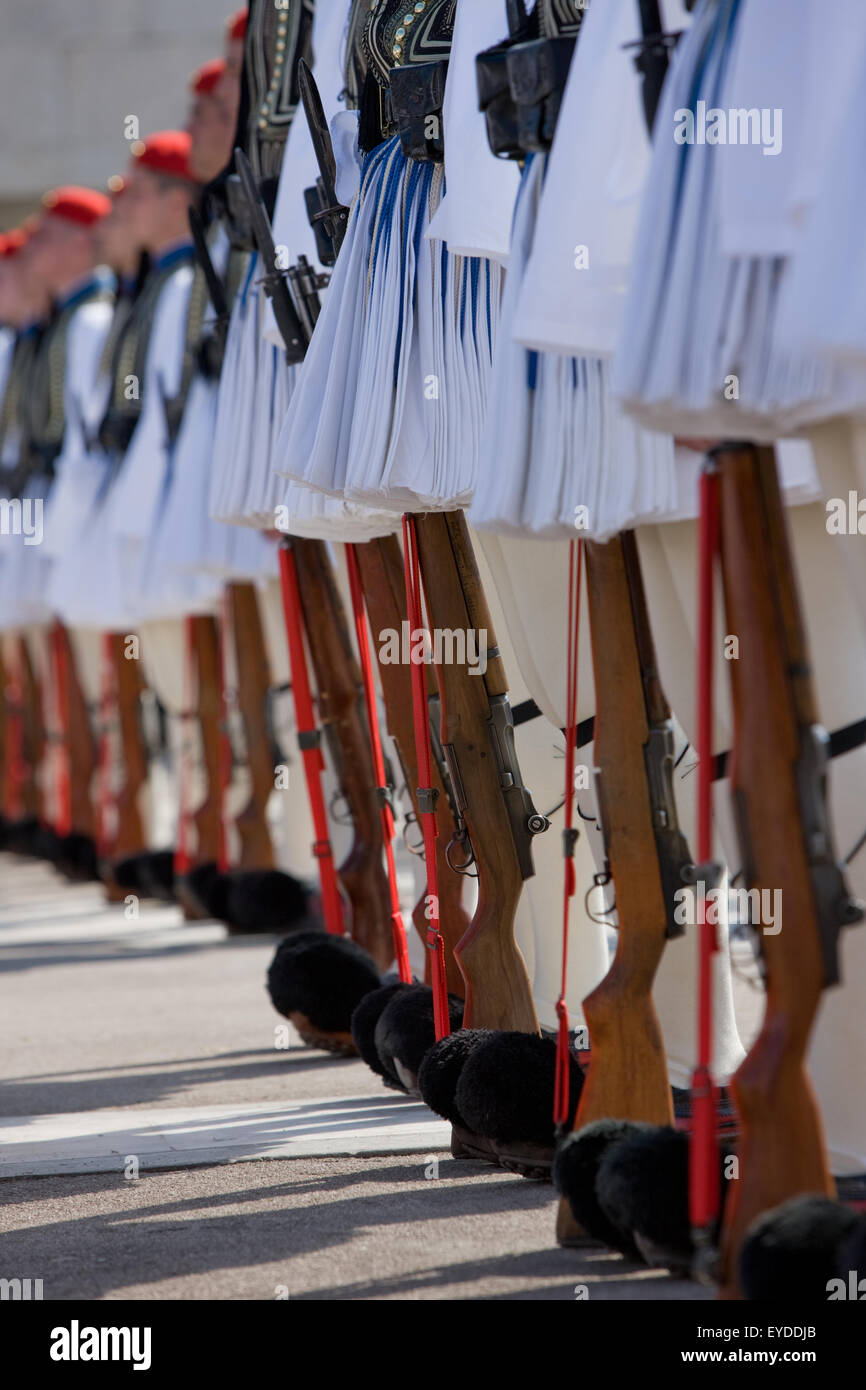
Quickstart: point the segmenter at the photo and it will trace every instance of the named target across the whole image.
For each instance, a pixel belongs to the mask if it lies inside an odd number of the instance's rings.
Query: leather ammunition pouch
[[[488,140],[492,153],[498,157],[514,159],[521,159],[524,153],[519,142],[520,123],[517,109],[512,96],[508,73],[507,58],[510,45],[500,45],[487,50],[476,56],[476,75],[479,109],[485,116]]]
[[[511,94],[516,114],[518,143],[524,153],[547,152],[552,144],[564,89],[567,80],[577,37],[572,36],[535,40],[512,47],[506,52],[506,63]]]
[[[400,136],[403,153],[409,158],[419,161],[440,162],[444,159],[444,147],[442,110],[448,66],[447,60],[441,59],[434,62],[391,68],[388,101],[392,126]]]

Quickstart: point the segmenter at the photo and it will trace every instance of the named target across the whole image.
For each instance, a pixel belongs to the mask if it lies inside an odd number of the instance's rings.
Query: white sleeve
[[[156,307],[147,355],[144,381],[141,385],[142,411],[112,491],[110,505],[112,527],[119,536],[141,539],[149,533],[161,495],[168,458],[168,441],[163,399],[176,395],[180,388],[185,341],[186,313],[193,280],[193,269],[185,266],[170,277],[163,289]]]
[[[515,162],[494,157],[488,143],[485,118],[478,108],[475,61],[477,54],[508,37],[508,27],[504,0],[475,0],[457,7],[443,109],[445,156],[445,193],[425,235],[446,242],[452,254],[482,256],[507,263],[514,204],[519,184],[519,170]]]
[[[651,152],[633,53],[624,47],[640,38],[639,11],[633,0],[611,0],[588,8],[572,62],[546,173],[535,237],[515,321],[514,338],[528,348],[580,356],[609,356],[616,346]],[[668,31],[688,28],[689,17],[679,0],[667,0],[664,17]]]
[[[64,382],[65,428],[63,454],[77,455],[86,452],[86,443],[81,424],[91,424],[101,357],[113,315],[112,305],[106,301],[86,304],[73,315],[68,329],[65,378]]]

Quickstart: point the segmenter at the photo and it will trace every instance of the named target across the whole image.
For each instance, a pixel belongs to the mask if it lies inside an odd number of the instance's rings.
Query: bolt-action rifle
[[[384,867],[381,817],[376,795],[374,769],[364,715],[361,673],[352,649],[346,617],[324,541],[288,537],[294,558],[304,625],[318,692],[318,712],[342,795],[349,809],[354,835],[351,851],[337,871],[352,908],[351,936],[371,954],[382,970],[388,967],[394,957],[389,889]]]
[[[757,1214],[801,1193],[834,1193],[817,1104],[805,1072],[804,1059],[822,990],[839,982],[838,938],[842,927],[862,919],[862,906],[852,899],[835,856],[826,805],[827,735],[818,724],[808,651],[773,450],[729,442],[713,452],[720,471],[721,539],[727,627],[739,637],[739,659],[730,663],[734,727],[732,789],[747,887],[782,891],[781,931],[759,936],[768,996],[762,1030],[730,1084],[741,1123],[740,1174],[725,1205],[721,1287],[727,1296],[739,1295],[738,1254],[746,1230]]]
[[[673,1123],[672,1099],[662,1035],[652,998],[652,986],[667,940],[684,932],[674,919],[675,892],[682,888],[692,864],[687,845],[679,827],[673,789],[674,742],[670,711],[659,678],[634,533],[626,531],[605,544],[586,542],[587,585],[596,692],[595,783],[607,859],[604,876],[613,878],[619,927],[615,957],[606,976],[582,1002],[591,1042],[590,1062],[575,1121],[575,1129],[605,1117],[664,1125]],[[561,1243],[573,1242],[579,1234],[566,1201],[560,1204],[557,1234]]]
[[[449,991],[462,995],[466,987],[454,955],[454,951],[471,922],[461,904],[463,876],[452,869],[449,862],[451,845],[455,836],[456,824],[451,801],[440,767],[433,761],[433,789],[436,793],[437,838],[436,851],[438,874],[440,931],[445,942],[446,973]],[[373,632],[401,632],[406,616],[406,593],[402,554],[397,536],[393,535],[355,546],[366,604]],[[395,744],[416,818],[420,815],[418,789],[420,780],[415,742],[410,671],[405,664],[379,661],[378,665],[385,703],[387,726]],[[425,914],[426,891],[413,911],[413,921],[420,938],[426,943],[429,923]],[[435,676],[427,666],[428,696],[435,694]]]
[[[270,675],[255,586],[249,583],[233,583],[227,586],[231,635],[238,673],[237,700],[244,732],[244,740],[251,785],[249,800],[234,820],[240,841],[239,867],[247,869],[274,868],[274,852],[266,817],[267,804],[274,787],[274,770],[267,731],[266,714]]]
[[[9,684],[2,639],[0,637],[0,815],[4,814],[6,791],[8,785],[12,721],[9,714],[10,696]]]
[[[39,772],[45,752],[45,727],[42,714],[42,693],[26,639],[20,634],[17,642],[18,687],[20,698],[21,724],[21,766],[22,780],[19,789],[20,813],[26,819],[39,818],[42,814],[42,796],[39,781]]]
[[[61,623],[57,622],[52,627],[50,638],[53,660],[56,701],[55,708],[60,721],[57,735],[65,746],[63,753],[68,771],[69,791],[69,831],[90,837],[94,837],[95,819],[91,790],[96,764],[96,746],[88,706],[79,678],[75,659],[68,633]]]
[[[111,859],[119,860],[144,851],[146,841],[140,806],[141,793],[148,776],[148,759],[141,718],[141,699],[143,687],[139,661],[128,656],[126,635],[119,633],[110,633],[107,640],[119,734],[122,779],[114,801],[116,816],[114,835],[110,850]]]
[[[246,201],[252,229],[262,268],[261,284],[273,307],[275,318],[284,341],[287,362],[293,365],[303,361],[308,340],[284,274],[279,265],[279,260],[266,210],[250,164],[243,150],[235,148],[235,164]]]
[[[524,879],[532,874],[531,839],[548,825],[536,812],[517,765],[505,674],[463,513],[449,512],[416,517],[419,554],[429,621],[434,630],[474,633],[479,646],[486,644],[486,671],[472,676],[464,665],[444,663],[435,667],[441,702],[441,742],[467,847],[478,873],[478,905],[469,929],[454,949],[466,986],[465,1026],[538,1032],[538,1023],[525,963],[514,939],[514,922]]]
[[[191,817],[195,832],[195,850],[191,857],[193,865],[219,861],[222,805],[221,748],[221,707],[222,675],[219,651],[219,633],[216,619],[211,616],[198,615],[187,619],[194,683],[196,692],[192,712],[199,731],[201,763],[206,788],[205,797]]]

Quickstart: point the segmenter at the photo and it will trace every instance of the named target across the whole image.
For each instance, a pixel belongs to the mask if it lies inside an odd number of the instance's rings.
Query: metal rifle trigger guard
[[[419,843],[413,845],[409,840],[408,833],[411,826],[418,824],[418,819],[413,810],[406,814],[403,827],[403,840],[406,848],[409,853],[423,859],[425,855],[425,849],[423,836]]]
[[[613,881],[608,861],[606,859],[604,870],[594,873],[592,882],[585,895],[584,902],[586,911],[591,920],[601,925],[611,925],[606,920],[616,909],[616,899],[614,893],[614,900],[609,906],[604,903],[603,889]],[[590,894],[596,889],[602,890],[602,908],[601,913],[598,917],[590,909],[589,904]]]
[[[473,866],[476,862],[475,854],[465,824],[461,821],[459,828],[455,831],[445,850],[445,856],[446,862],[452,871],[467,877],[477,878],[479,874],[471,872]],[[461,847],[465,856],[463,863],[455,863],[452,857],[455,845]]]
[[[354,825],[350,804],[344,792],[338,789],[334,793],[329,804],[329,808],[332,818],[337,825],[346,826]],[[336,808],[342,803],[342,809],[339,815]]]

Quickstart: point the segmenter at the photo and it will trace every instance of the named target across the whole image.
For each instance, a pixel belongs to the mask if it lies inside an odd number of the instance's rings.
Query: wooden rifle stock
[[[196,849],[192,859],[193,866],[219,860],[222,805],[221,754],[221,706],[222,674],[219,656],[219,633],[215,617],[198,615],[191,619],[193,662],[197,693],[194,713],[200,731],[202,764],[205,776],[206,793],[204,799],[191,818],[196,831]]]
[[[464,819],[478,871],[478,904],[470,927],[456,947],[455,954],[466,983],[464,1026],[538,1032],[538,1023],[525,963],[514,939],[514,922],[524,880],[491,736],[491,700],[506,694],[505,676],[463,513],[430,513],[416,518],[420,562],[430,625],[434,630],[486,634],[488,652],[486,673],[471,675],[466,667],[446,662],[435,667],[442,705],[441,740],[449,760],[458,808]]]
[[[783,915],[779,934],[760,934],[767,986],[766,1012],[761,1032],[730,1084],[741,1122],[740,1179],[731,1184],[725,1211],[722,1262],[722,1293],[729,1297],[739,1296],[739,1252],[747,1227],[759,1213],[801,1193],[836,1193],[827,1158],[818,1107],[803,1062],[823,986],[834,981],[835,926],[856,919],[856,909],[834,885],[836,921],[828,921],[826,893],[820,908],[807,844],[816,842],[814,809],[823,799],[823,786],[804,798],[801,778],[808,739],[817,720],[807,646],[772,449],[733,444],[715,452],[721,473],[722,557],[728,630],[739,637],[739,656],[730,662],[735,740],[731,779],[747,887],[782,892]],[[829,836],[821,835],[829,859]]]
[[[65,736],[67,746],[70,786],[70,830],[92,838],[95,833],[95,811],[91,791],[96,765],[96,744],[87,703],[78,674],[74,652],[66,629],[58,623],[55,630],[58,649],[62,649],[64,670]]]
[[[2,635],[0,635],[0,820],[6,815],[8,810],[5,801],[8,791],[10,755],[10,746],[12,735],[12,722],[10,718],[10,691]]]
[[[646,755],[653,727],[671,718],[658,676],[634,534],[627,531],[605,544],[586,542],[587,586],[596,692],[595,757],[599,806],[609,864],[614,883],[619,927],[615,957],[605,978],[582,1002],[591,1042],[590,1060],[575,1121],[575,1129],[606,1117],[664,1125],[673,1124],[673,1107],[662,1034],[652,997],[652,987],[668,934],[668,912],[657,846]],[[581,1237],[566,1199],[560,1201],[556,1237],[564,1245]]]
[[[352,937],[371,954],[380,969],[386,969],[394,958],[389,889],[383,863],[383,838],[369,738],[362,706],[362,676],[353,652],[345,614],[324,541],[291,537],[291,545],[294,557],[306,635],[317,686],[319,719],[328,740],[340,789],[351,813],[354,835],[351,851],[337,872],[352,905]]]
[[[400,633],[407,618],[404,569],[401,549],[396,534],[355,546],[373,636],[386,630]],[[437,791],[436,812],[438,835],[436,852],[439,894],[440,930],[445,942],[446,975],[449,991],[463,996],[465,985],[454,955],[454,949],[469,927],[470,920],[462,905],[463,878],[448,864],[447,851],[456,826],[439,768],[434,759],[432,771],[433,788]],[[420,822],[418,798],[419,775],[414,733],[411,675],[406,664],[380,661],[378,667],[384,696],[388,730],[394,740],[416,816]],[[426,943],[429,924],[425,915],[426,892],[413,910],[413,922],[422,941]],[[427,673],[430,692],[435,691],[435,679],[428,667]],[[429,979],[429,952],[425,952],[425,978]]]
[[[274,867],[274,853],[266,814],[270,795],[274,788],[274,771],[267,731],[266,714],[270,677],[256,590],[251,583],[233,583],[227,586],[231,631],[236,657],[238,704],[243,725],[246,756],[251,782],[250,798],[235,820],[240,842],[239,867],[246,869],[269,869]]]
[[[112,858],[120,859],[142,852],[146,842],[140,806],[140,796],[148,775],[148,762],[141,721],[141,699],[143,684],[139,661],[127,656],[127,637],[120,633],[111,633],[108,638],[115,696],[122,767],[122,780],[115,799],[116,821],[114,837],[111,849]]]
[[[595,760],[600,778],[598,792],[608,858],[615,888],[619,928],[616,954],[607,975],[582,1003],[591,1040],[591,1057],[576,1121],[578,1127],[601,1118],[621,1118],[658,1124],[673,1123],[672,1099],[661,1031],[652,999],[652,984],[666,944],[668,916],[658,858],[645,756],[652,722],[671,718],[655,669],[655,658],[633,533],[624,533],[606,544],[586,544],[587,585],[596,691]]]
[[[39,771],[45,752],[45,731],[42,712],[42,694],[27,642],[23,636],[17,638],[17,651],[19,686],[21,705],[21,766],[22,780],[19,790],[19,801],[21,814],[24,819],[36,819],[42,817],[43,805],[39,782]]]

